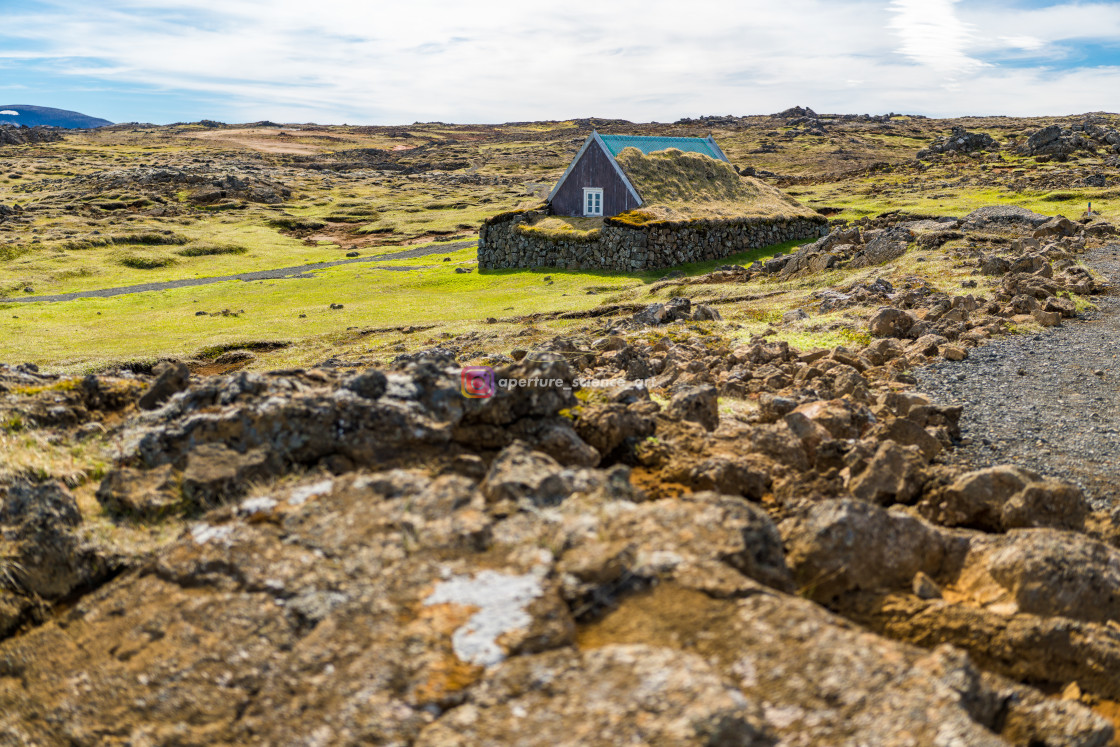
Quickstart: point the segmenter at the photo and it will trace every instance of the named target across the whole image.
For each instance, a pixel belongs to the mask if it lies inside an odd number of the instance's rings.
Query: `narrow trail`
[[[938,403],[964,405],[962,428],[964,443],[946,457],[950,462],[976,468],[1007,462],[1079,484],[1096,508],[1112,508],[1120,496],[1120,296],[1115,285],[1120,279],[1120,246],[1111,246],[1088,253],[1086,263],[1114,284],[1109,294],[1092,299],[1099,309],[1037,334],[1005,337],[973,350],[969,359],[959,363],[939,362],[915,373],[921,390]]]
[[[475,245],[475,239],[405,250],[368,257],[353,258],[274,269],[203,278],[191,278],[61,294],[0,298],[1,303],[61,302],[85,298],[101,298],[145,292],[205,285],[237,280],[248,282],[266,280],[309,278],[314,277],[305,273],[339,266],[358,263],[371,263],[401,259],[410,259],[437,254],[444,254]],[[374,269],[394,271],[412,271],[424,268],[420,266],[405,266],[375,265]]]

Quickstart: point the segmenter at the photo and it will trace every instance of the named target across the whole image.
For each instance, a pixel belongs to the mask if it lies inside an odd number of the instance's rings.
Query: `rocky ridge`
[[[952,153],[970,153],[980,151],[999,151],[999,142],[986,133],[969,132],[963,126],[955,126],[949,135],[938,138],[931,144],[930,148],[918,152],[917,159],[926,158],[933,154]]]
[[[96,194],[121,190],[138,191],[170,197],[179,190],[187,189],[189,201],[194,204],[205,205],[236,199],[267,204],[279,203],[291,196],[291,189],[258,173],[260,168],[244,163],[241,168],[222,172],[205,166],[181,168],[140,167],[135,169],[105,171],[79,177],[74,180],[79,189]]]
[[[1120,131],[1089,122],[1064,128],[1056,124],[1042,128],[1030,136],[1022,149],[1023,154],[1035,156],[1048,156],[1058,160],[1065,160],[1076,151],[1083,150],[1094,152],[1099,148],[1104,148],[1115,153],[1120,153]]]
[[[63,140],[62,133],[52,127],[25,127],[0,123],[0,146],[11,145],[20,145],[55,142]]]

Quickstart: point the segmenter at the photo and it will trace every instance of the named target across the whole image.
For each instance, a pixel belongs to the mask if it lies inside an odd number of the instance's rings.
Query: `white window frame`
[[[591,188],[585,187],[583,190],[583,213],[584,217],[601,217],[603,214],[603,188]],[[588,203],[593,195],[598,197],[596,206]],[[597,212],[593,212],[595,207],[599,208]]]

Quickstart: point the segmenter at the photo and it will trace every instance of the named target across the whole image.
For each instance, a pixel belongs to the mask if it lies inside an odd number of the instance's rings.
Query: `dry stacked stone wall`
[[[549,267],[568,269],[594,269],[628,271],[656,269],[691,262],[719,259],[741,252],[789,241],[820,237],[829,231],[825,217],[782,219],[703,220],[677,223],[662,222],[636,226],[606,219],[602,228],[588,237],[561,238],[528,233],[520,228],[545,214],[536,210],[503,214],[487,220],[481,228],[478,252],[479,268],[486,269]]]

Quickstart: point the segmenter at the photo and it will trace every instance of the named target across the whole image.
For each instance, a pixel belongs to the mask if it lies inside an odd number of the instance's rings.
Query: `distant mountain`
[[[79,129],[94,128],[114,124],[109,121],[72,111],[29,105],[0,105],[0,123],[12,123],[27,126],[45,125],[71,129]]]

